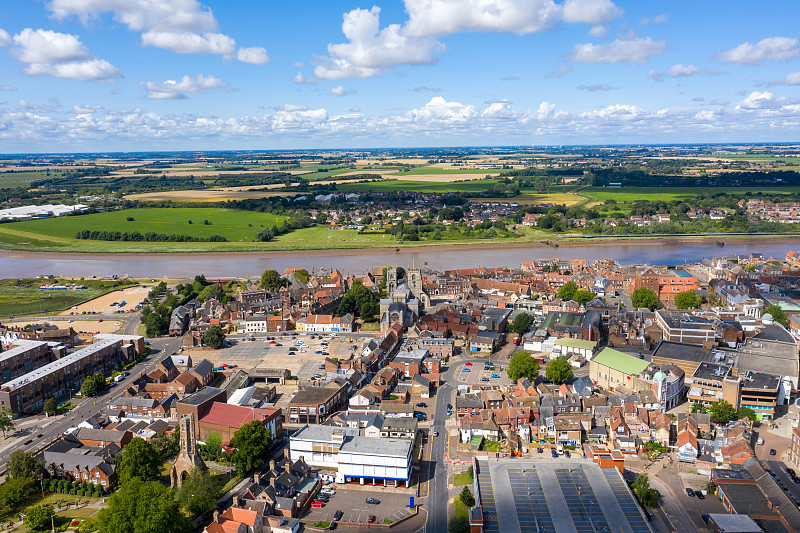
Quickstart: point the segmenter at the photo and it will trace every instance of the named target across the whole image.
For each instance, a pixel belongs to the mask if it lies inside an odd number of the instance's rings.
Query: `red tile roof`
[[[257,408],[252,408],[240,406],[219,402],[214,402],[206,415],[200,419],[200,422],[210,424],[225,426],[233,428],[238,428],[245,424],[254,420],[261,420],[268,419],[280,411],[279,409]]]

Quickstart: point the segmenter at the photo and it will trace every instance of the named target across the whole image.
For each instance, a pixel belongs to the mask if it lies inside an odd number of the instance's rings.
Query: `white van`
[[[557,447],[557,451],[558,455],[563,455],[564,453],[564,449],[562,444],[558,444]]]

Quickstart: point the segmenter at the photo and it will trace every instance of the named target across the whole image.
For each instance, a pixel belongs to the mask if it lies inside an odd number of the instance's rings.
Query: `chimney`
[[[256,484],[260,484],[260,473],[255,473],[253,477],[254,477],[254,481]]]
[[[287,474],[291,473],[291,461],[287,461],[285,464],[285,471]]]
[[[239,507],[240,501],[239,496],[238,494],[234,494],[232,499],[234,508],[235,507]]]
[[[269,467],[271,471],[274,471],[275,469],[275,462],[274,460],[270,460],[269,463]]]
[[[219,510],[215,510],[213,513],[213,518],[214,522],[219,522],[220,513]]]
[[[275,484],[276,476],[271,476],[270,479],[270,486],[275,487]]]

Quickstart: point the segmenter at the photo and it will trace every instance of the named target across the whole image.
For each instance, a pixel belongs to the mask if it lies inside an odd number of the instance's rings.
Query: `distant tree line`
[[[188,235],[172,234],[166,234],[151,232],[147,232],[143,234],[139,232],[99,231],[94,230],[83,230],[76,233],[75,238],[83,240],[117,241],[140,242],[228,242],[224,236],[217,235],[213,235],[209,237],[197,237]]]

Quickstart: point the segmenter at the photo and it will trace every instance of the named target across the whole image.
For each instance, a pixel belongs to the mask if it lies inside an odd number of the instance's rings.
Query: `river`
[[[203,273],[209,278],[255,276],[267,269],[274,269],[280,272],[289,267],[304,268],[310,272],[318,267],[337,268],[346,273],[360,274],[374,265],[396,264],[421,266],[425,262],[432,268],[441,270],[463,268],[508,266],[519,267],[522,262],[537,258],[584,259],[588,260],[611,258],[622,264],[639,264],[672,265],[696,262],[717,256],[760,252],[767,258],[783,259],[788,250],[800,248],[800,238],[726,241],[725,247],[716,246],[713,240],[613,241],[580,243],[561,246],[557,248],[541,245],[510,246],[482,245],[403,250],[311,251],[259,253],[181,254],[71,254],[0,251],[0,278],[19,278],[47,274],[62,276],[105,276],[109,275],[163,278],[181,278]]]

